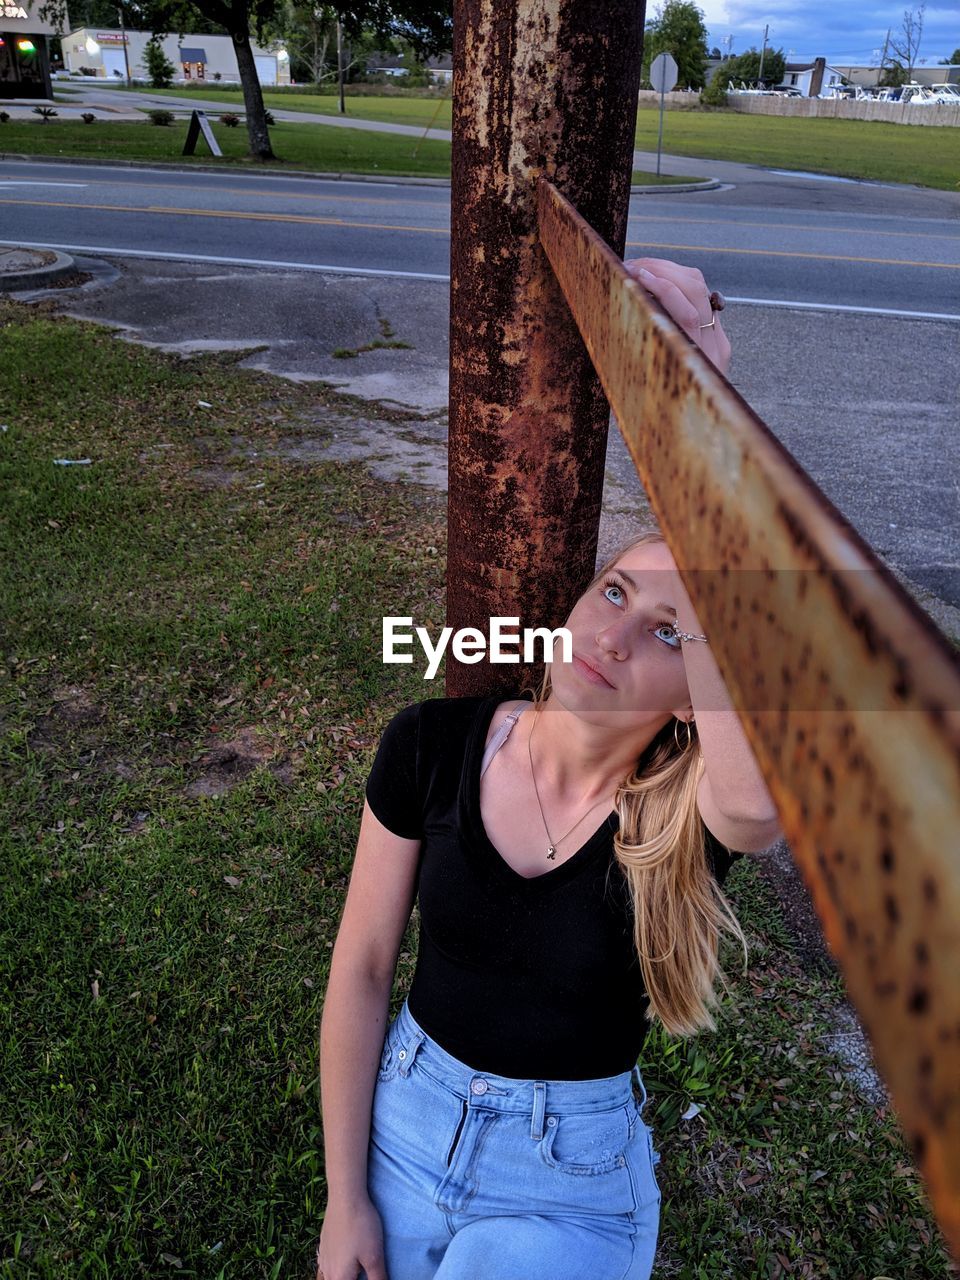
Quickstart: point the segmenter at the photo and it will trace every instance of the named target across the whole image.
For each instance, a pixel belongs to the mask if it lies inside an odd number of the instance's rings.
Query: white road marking
[[[100,246],[42,242],[0,241],[0,245],[53,249],[82,254],[98,254],[156,260],[164,260],[270,269],[294,270],[319,273],[423,280],[449,283],[450,275],[357,267],[349,267],[280,260],[264,260]],[[728,302],[742,305],[885,316],[901,318],[960,321],[960,314],[850,305],[835,303],[744,297],[725,295]]]
[[[23,180],[0,179],[0,186],[4,187],[19,186],[52,187],[62,188],[66,187],[73,188],[86,188],[88,184],[84,183],[64,182],[56,182],[52,181],[48,182]]]
[[[123,256],[136,258],[246,266],[264,269],[277,269],[364,276],[405,278],[445,282],[449,282],[449,275],[411,272],[398,270],[347,267],[291,261],[265,260],[167,252],[151,250],[129,249],[89,245],[55,244],[43,242],[28,242],[22,241],[0,241],[0,243],[31,248],[43,248],[58,249],[76,253],[98,253],[110,256]]]
[[[960,314],[952,313],[941,313],[890,308],[882,308],[823,302],[807,302],[787,300],[725,296],[727,301],[733,303],[781,308],[888,316],[906,318],[960,321]]]

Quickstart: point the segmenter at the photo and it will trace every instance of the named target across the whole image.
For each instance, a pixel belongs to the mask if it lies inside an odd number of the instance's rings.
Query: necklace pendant
[[[547,858],[554,861],[556,852],[555,846],[549,844],[547,854]]]

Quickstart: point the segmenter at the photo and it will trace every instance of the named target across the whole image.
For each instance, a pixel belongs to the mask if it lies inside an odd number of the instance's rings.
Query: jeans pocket
[[[539,1148],[541,1158],[550,1168],[574,1175],[597,1175],[623,1168],[626,1163],[625,1152],[631,1136],[631,1126],[627,1107],[621,1106],[608,1111],[588,1113],[573,1113],[546,1116],[546,1129]]]

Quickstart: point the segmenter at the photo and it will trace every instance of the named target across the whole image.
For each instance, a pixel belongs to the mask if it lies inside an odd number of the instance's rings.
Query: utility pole
[[[486,634],[492,617],[518,616],[521,626],[560,626],[595,568],[610,410],[586,347],[538,238],[537,178],[547,175],[619,257],[625,248],[644,20],[644,0],[455,0],[451,236],[449,470],[446,623],[455,631],[471,626]],[[532,665],[474,665],[450,660],[446,671],[446,695],[468,697],[521,686],[543,674]]]
[[[891,28],[888,28],[886,35],[880,62],[878,81],[882,81],[883,74],[886,60],[887,51],[889,44]]]
[[[343,52],[342,27],[342,23],[338,15],[336,27],[337,41],[337,55],[338,75],[339,97],[339,110],[340,114],[345,114],[344,79]]]
[[[118,12],[121,34],[121,38],[124,54],[126,74],[126,85],[129,90],[131,87],[131,80],[127,38],[125,28],[122,2],[118,7]]]
[[[759,65],[758,78],[758,87],[762,87],[762,76],[765,51],[769,30],[769,24],[766,24],[765,27],[762,47]]]

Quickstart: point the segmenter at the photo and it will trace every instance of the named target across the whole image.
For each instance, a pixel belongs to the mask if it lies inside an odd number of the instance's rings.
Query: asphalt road
[[[445,278],[449,263],[449,190],[443,186],[373,185],[258,175],[101,168],[5,161],[0,164],[0,208],[4,240],[84,249],[98,253],[123,252],[218,263],[372,271],[426,278]],[[733,299],[822,307],[850,307],[960,318],[960,202],[935,206],[927,217],[897,209],[887,187],[874,188],[874,211],[822,205],[805,199],[808,187],[822,197],[823,181],[806,180],[797,184],[797,203],[767,208],[737,197],[744,189],[633,198],[628,229],[627,255],[668,257],[700,267],[714,285]],[[768,188],[786,186],[767,179]]]
[[[960,636],[960,197],[951,193],[829,182],[710,161],[725,187],[708,193],[634,197],[628,236],[628,256],[668,256],[697,266],[731,300],[723,318],[735,351],[730,380],[876,552],[923,591],[945,629]],[[447,374],[449,195],[447,187],[340,182],[237,173],[219,174],[0,161],[1,240],[78,250],[98,274],[88,287],[58,292],[58,306],[69,314],[122,326],[131,338],[177,351],[261,347],[243,363],[297,379],[324,379],[370,401],[407,405],[433,418],[422,464],[442,483]],[[635,472],[617,431],[611,432],[607,462],[607,510],[627,516],[644,501]],[[380,335],[383,320],[410,346],[342,360],[334,351],[362,346]],[[376,422],[366,433],[382,456],[390,425]]]

